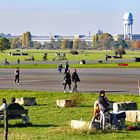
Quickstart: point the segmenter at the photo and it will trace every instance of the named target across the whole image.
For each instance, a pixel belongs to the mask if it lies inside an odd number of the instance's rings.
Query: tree
[[[13,38],[10,40],[11,46],[12,49],[19,48],[22,46],[22,42],[20,38]]]
[[[80,40],[79,37],[76,37],[73,42],[73,49],[78,49],[79,47]]]
[[[4,50],[10,49],[11,48],[9,40],[7,38],[1,37],[0,40],[0,51],[2,52]]]
[[[110,44],[111,49],[117,49],[119,46],[119,42],[117,41],[111,41]]]
[[[86,49],[86,41],[84,40],[80,40],[79,43],[79,49]]]
[[[93,35],[92,38],[92,47],[96,49],[98,48],[96,48],[98,43],[99,43],[99,35],[97,34],[95,35]]]
[[[135,40],[137,41],[133,41],[131,44],[133,49],[140,49],[140,40]]]
[[[132,41],[130,40],[126,40],[127,48],[132,48]]]
[[[104,33],[100,35],[99,40],[103,49],[110,49],[111,48],[110,44],[113,40],[113,38],[111,34],[107,33]]]
[[[33,47],[36,49],[40,49],[42,47],[41,43],[37,41],[33,41]]]
[[[124,48],[128,48],[127,44],[125,40],[120,40],[119,43],[119,45],[123,47]]]
[[[63,39],[61,43],[61,49],[66,49],[67,48],[67,44],[68,40],[67,39]]]
[[[23,33],[22,38],[22,47],[29,48],[30,48],[34,45],[32,45],[32,41],[31,37],[32,37],[30,32],[25,32],[27,33]]]
[[[126,53],[124,49],[123,46],[119,46],[115,51],[115,54],[118,55],[118,53],[121,57],[123,54],[127,54]]]
[[[54,38],[50,38],[50,49],[55,49],[55,39]]]

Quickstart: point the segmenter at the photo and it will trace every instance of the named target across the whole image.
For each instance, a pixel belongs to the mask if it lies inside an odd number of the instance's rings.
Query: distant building
[[[121,40],[120,39],[120,38],[119,34],[116,34],[113,36],[114,40],[115,41]]]
[[[113,39],[114,37],[114,41],[123,40],[124,40],[124,34],[114,34]],[[133,34],[132,36],[132,40],[140,40],[140,34]],[[125,40],[127,39],[129,38],[125,38]]]

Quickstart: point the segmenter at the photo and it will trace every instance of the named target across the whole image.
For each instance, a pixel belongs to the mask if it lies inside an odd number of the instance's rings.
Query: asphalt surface
[[[77,69],[81,81],[78,85],[78,91],[81,92],[92,92],[99,91],[103,89],[109,92],[118,93],[138,94],[139,90],[138,89],[138,81],[140,78],[140,69],[129,68],[121,69],[117,68],[107,69],[99,68],[101,69]],[[63,78],[63,73],[61,74],[60,75],[56,69],[20,69],[20,84],[19,86],[14,84],[14,70],[16,69],[0,69],[0,89],[13,89],[34,90],[46,91],[59,92],[57,91],[63,92],[63,84],[62,86]]]

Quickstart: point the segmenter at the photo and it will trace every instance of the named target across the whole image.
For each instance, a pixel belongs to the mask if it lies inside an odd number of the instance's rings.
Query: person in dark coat
[[[15,103],[15,99],[14,96],[11,100],[11,103],[8,105],[7,110],[24,110],[23,106],[22,106],[17,103]],[[20,117],[22,115],[18,114],[12,114],[7,116],[10,118]]]
[[[16,85],[16,81],[17,82],[19,86],[19,78],[20,72],[18,67],[17,67],[14,73],[15,74],[15,78],[14,81]]]
[[[63,66],[61,62],[58,66],[58,70],[60,74],[61,73],[63,68]]]
[[[72,74],[72,81],[74,82],[73,91],[74,92],[78,92],[77,87],[77,82],[80,82],[80,79],[77,73],[77,70],[75,68],[74,71]]]
[[[105,125],[105,114],[109,112],[109,102],[106,96],[105,97],[105,92],[106,91],[102,90],[100,92],[99,98],[98,96],[98,101],[100,113],[100,128],[103,129],[104,129]]]
[[[69,68],[69,64],[70,63],[66,62],[65,67],[65,74],[66,74]]]
[[[20,59],[18,57],[17,62],[17,64],[20,64]]]
[[[70,92],[72,92],[71,89],[71,77],[70,70],[68,70],[65,75],[64,78],[64,84],[63,82],[64,88],[64,93],[66,93],[66,88],[68,84],[69,87]]]

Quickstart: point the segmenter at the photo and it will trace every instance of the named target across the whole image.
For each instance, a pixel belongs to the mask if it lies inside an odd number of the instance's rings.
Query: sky
[[[23,32],[30,31],[32,35],[50,35],[50,33],[54,35],[88,35],[90,30],[90,34],[95,34],[100,29],[106,32],[113,34],[123,34],[123,15],[127,12],[132,12],[134,20],[133,27],[133,33],[140,34],[140,10],[139,6],[140,4],[140,0],[0,0],[0,32],[7,34],[9,33],[13,35],[21,35]]]

